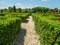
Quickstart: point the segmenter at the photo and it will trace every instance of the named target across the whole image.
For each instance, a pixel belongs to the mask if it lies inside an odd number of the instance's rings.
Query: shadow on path
[[[29,20],[28,17],[26,21],[21,23],[21,29],[16,35],[14,41],[14,45],[40,45],[38,38],[40,38],[36,35],[35,35],[34,22],[31,15],[30,17],[29,15]]]
[[[17,33],[14,40],[13,45],[24,45],[24,39],[26,38],[24,38],[26,35],[26,29],[24,28],[26,24],[24,24],[29,22],[29,20],[27,20],[21,23],[21,28],[19,32],[17,32]]]
[[[26,29],[21,29],[15,37],[13,44],[14,45],[24,45],[24,37],[26,34]]]
[[[30,21],[28,20],[27,20],[23,23],[28,23]]]
[[[24,23],[28,23],[30,21],[28,20],[23,21],[25,22],[21,22]]]

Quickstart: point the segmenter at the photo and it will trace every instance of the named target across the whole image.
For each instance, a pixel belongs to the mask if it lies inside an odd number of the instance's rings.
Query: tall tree
[[[16,11],[19,13],[20,13],[22,9],[20,8],[19,7]]]
[[[16,8],[17,7],[13,6],[13,12],[16,12]]]
[[[10,14],[12,11],[12,7],[8,7],[10,8],[8,9]]]
[[[53,9],[57,11],[55,12],[58,12],[58,8]]]
[[[2,10],[1,8],[0,13],[3,13],[3,9]]]
[[[5,13],[9,12],[8,11],[6,8],[2,11]]]

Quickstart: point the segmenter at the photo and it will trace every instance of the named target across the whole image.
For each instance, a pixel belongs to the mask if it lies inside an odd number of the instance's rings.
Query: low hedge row
[[[8,17],[5,19],[4,20],[4,16],[3,19],[0,19],[0,45],[13,45],[13,42],[15,34],[20,30],[21,26],[20,27],[21,19],[21,18],[14,17],[12,18],[13,17]]]
[[[60,22],[52,20],[47,17],[47,18],[39,14],[33,14],[33,18],[35,22],[35,27],[37,34],[39,34],[40,37],[40,41],[41,45],[60,45]]]
[[[2,16],[4,17],[0,16],[0,45],[13,45],[13,42],[15,34],[19,31],[20,31],[21,25],[19,24],[23,21],[26,21],[26,17],[27,19],[29,14],[5,14],[7,15]]]
[[[22,22],[25,22],[27,18],[31,15],[33,14],[27,13],[17,13],[15,14],[10,14],[15,17],[20,17],[22,20]]]
[[[6,14],[1,14],[0,12],[0,16],[4,16]]]

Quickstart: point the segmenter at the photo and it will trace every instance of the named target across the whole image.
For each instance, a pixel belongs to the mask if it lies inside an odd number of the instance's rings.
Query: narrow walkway
[[[21,31],[16,35],[16,39],[14,41],[14,45],[40,45],[38,38],[39,38],[35,33],[34,25],[34,21],[32,20],[32,16],[29,16],[29,19],[27,19],[28,21],[24,23],[21,23],[21,27],[22,27]]]

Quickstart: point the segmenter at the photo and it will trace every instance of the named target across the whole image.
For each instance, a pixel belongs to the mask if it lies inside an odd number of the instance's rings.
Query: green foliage
[[[52,20],[48,17],[43,16],[40,14],[33,14],[33,18],[35,22],[35,27],[36,31],[40,37],[40,39],[41,45],[58,45],[56,44],[60,45],[60,41],[57,40],[60,40],[60,34],[59,36],[60,32],[60,25],[59,27],[60,23],[57,21]],[[58,43],[57,44],[57,42],[58,42]]]
[[[19,14],[16,13],[12,14],[6,14],[6,15],[2,17],[1,15],[0,20],[0,45],[13,45],[13,41],[16,33],[20,31],[21,27],[21,25],[20,25],[23,20],[26,20],[28,14]]]
[[[25,22],[26,20],[31,14],[27,13],[12,13],[11,15],[15,17],[20,17],[22,20],[22,22]]]
[[[6,14],[0,14],[0,16],[4,16]]]
[[[32,8],[32,12],[35,13],[45,13],[49,11],[50,9],[49,8],[41,7],[34,7],[36,8]]]
[[[14,18],[10,17],[9,17],[5,19],[3,19],[1,20],[0,18],[0,45],[12,45],[13,40],[16,33],[19,31],[21,27],[20,28],[21,18],[13,17]]]
[[[55,12],[58,12],[58,8],[53,9],[57,11]]]
[[[13,12],[16,12],[16,8],[17,7],[13,6]]]
[[[52,12],[50,8],[44,7],[40,7],[28,8],[23,9],[19,8],[16,8],[16,6],[12,6],[14,7],[10,7],[7,9],[0,9],[0,13],[48,13],[46,12],[51,13]],[[58,13],[57,9],[55,9],[57,13]],[[53,8],[52,10],[54,10]],[[60,11],[59,10],[59,12],[60,12]]]
[[[19,8],[16,10],[18,14],[19,13],[21,12],[21,8]]]
[[[55,14],[54,16],[56,17],[60,17],[60,14]]]

